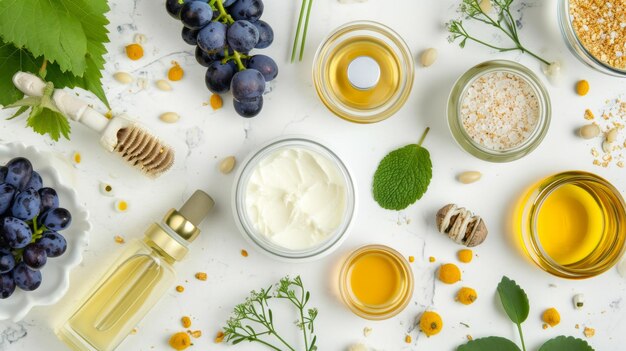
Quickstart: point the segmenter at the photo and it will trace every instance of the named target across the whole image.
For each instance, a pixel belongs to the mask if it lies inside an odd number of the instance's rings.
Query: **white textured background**
[[[260,350],[257,345],[214,345],[212,339],[236,303],[242,302],[248,291],[270,284],[286,274],[301,274],[320,313],[316,323],[320,351],[342,350],[360,340],[379,350],[454,350],[470,334],[476,337],[498,335],[517,340],[516,331],[494,300],[495,287],[503,274],[517,280],[528,292],[532,309],[524,328],[529,350],[535,350],[547,339],[562,334],[582,337],[582,326],[596,327],[596,336],[588,341],[598,350],[620,350],[626,342],[624,304],[626,283],[614,270],[588,281],[567,281],[550,276],[529,263],[511,243],[507,219],[510,206],[527,185],[550,173],[575,169],[594,171],[626,190],[623,171],[593,167],[589,143],[576,138],[573,132],[581,123],[584,108],[601,109],[605,100],[626,92],[623,81],[595,73],[572,57],[562,41],[556,22],[556,0],[519,1],[525,9],[521,20],[523,41],[548,58],[563,60],[566,69],[559,86],[547,84],[553,101],[553,121],[546,140],[532,155],[511,164],[488,164],[466,154],[457,147],[447,129],[445,109],[448,94],[456,78],[473,65],[493,58],[508,58],[522,62],[539,74],[539,64],[526,56],[495,53],[470,43],[464,51],[447,42],[444,22],[455,15],[456,0],[371,0],[362,4],[341,5],[334,0],[315,1],[305,61],[294,65],[287,63],[299,1],[266,0],[264,19],[272,25],[277,36],[273,46],[263,51],[274,57],[280,66],[280,74],[266,98],[263,114],[252,121],[235,116],[228,96],[223,109],[216,112],[203,104],[210,97],[204,85],[204,68],[196,64],[191,49],[180,38],[180,25],[166,14],[162,0],[111,0],[111,34],[104,83],[114,111],[135,115],[178,149],[178,161],[173,171],[156,181],[149,181],[127,169],[115,157],[100,150],[89,130],[74,125],[72,140],[53,143],[25,129],[23,119],[0,122],[0,140],[20,141],[68,156],[79,150],[84,160],[71,177],[92,215],[93,231],[84,262],[72,275],[70,293],[54,308],[36,308],[21,322],[0,324],[0,350],[64,350],[50,328],[54,317],[100,274],[121,248],[112,238],[118,234],[129,240],[141,237],[144,229],[171,207],[178,205],[198,187],[213,195],[218,207],[203,226],[203,234],[194,244],[188,259],[177,266],[185,293],[176,293],[173,288],[119,348],[123,350],[166,350],[169,334],[182,329],[179,320],[184,314],[193,316],[193,329],[203,330],[204,337],[194,340],[193,350]],[[219,159],[232,154],[240,159],[265,140],[288,134],[304,134],[321,138],[350,166],[360,191],[359,211],[350,237],[336,253],[320,261],[301,265],[288,265],[265,258],[246,245],[236,229],[230,209],[230,190],[233,179],[216,171]],[[310,79],[313,53],[324,36],[341,24],[354,19],[372,19],[390,25],[407,41],[415,56],[425,48],[437,47],[440,57],[433,67],[417,69],[413,92],[405,107],[391,119],[374,125],[355,125],[332,116],[318,100]],[[336,270],[344,255],[360,245],[371,243],[387,244],[407,255],[414,255],[415,294],[409,307],[394,319],[371,323],[352,314],[335,295]],[[424,145],[432,152],[434,175],[429,191],[419,203],[399,213],[379,209],[370,194],[371,177],[380,159],[391,150],[417,140],[426,126],[433,128]],[[487,242],[475,250],[479,257],[463,268],[463,284],[477,288],[479,300],[466,308],[452,299],[461,284],[447,287],[432,279],[440,262],[455,261],[457,246],[434,230],[434,212],[451,201],[469,207],[484,217],[491,232]],[[110,76],[120,69],[151,80],[163,78],[173,59],[183,64],[186,79],[173,83],[174,91],[169,92],[118,85]],[[440,311],[445,325],[442,334],[428,339],[415,330],[414,319],[427,307]],[[113,199],[102,196],[97,189],[101,179],[115,186],[119,198],[128,200],[131,208],[125,215],[113,212]],[[131,63],[123,53],[123,47],[132,41],[135,32],[147,35],[145,58]],[[552,305],[561,311],[562,321],[558,328],[541,329],[540,313]],[[480,170],[485,176],[478,184],[463,186],[453,180],[458,171]],[[574,94],[572,86],[581,77],[591,82],[591,93],[582,99]],[[183,117],[177,125],[164,125],[156,117],[164,111],[175,111]],[[586,305],[583,311],[575,311],[570,300],[575,293],[586,294]],[[196,281],[192,275],[198,271],[208,272],[208,282]],[[366,325],[374,329],[367,339],[361,332]],[[240,256],[239,251],[244,248],[250,252],[248,259]],[[403,342],[407,332],[413,337],[413,344]],[[288,324],[296,315],[281,314]],[[430,255],[437,257],[437,264],[427,263]]]

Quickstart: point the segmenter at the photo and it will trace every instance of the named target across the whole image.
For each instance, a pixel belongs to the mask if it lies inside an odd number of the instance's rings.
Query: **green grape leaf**
[[[31,127],[36,132],[42,135],[48,134],[54,141],[58,141],[61,135],[65,138],[69,140],[69,136],[71,128],[67,119],[62,114],[40,106],[34,106],[31,110],[31,112],[27,120],[27,125]]]
[[[427,190],[432,177],[432,164],[428,150],[416,144],[412,144],[393,151],[383,158],[378,167],[374,175],[373,184],[373,196],[377,203],[383,208],[393,210],[401,210],[406,208],[421,198]]]
[[[0,5],[0,36],[6,42],[10,42],[20,48],[24,47],[36,57],[45,56],[48,61],[57,63],[63,72],[69,71],[78,76],[82,76],[86,68],[85,56],[87,55],[87,38],[81,22],[81,14],[70,10],[67,5],[83,1],[75,0],[45,1],[36,0],[1,0]]]
[[[487,337],[470,341],[466,344],[458,347],[456,351],[520,351],[520,348],[516,344],[509,340],[505,338],[499,337]]]
[[[519,325],[527,319],[530,307],[528,298],[524,290],[512,280],[505,276],[504,275],[497,288],[498,293],[505,311],[512,322]]]
[[[5,43],[0,40],[0,104],[4,105],[8,105],[23,97],[23,93],[14,86],[12,80],[13,75],[18,71],[24,71],[37,72],[42,63],[41,59],[39,62],[27,51],[17,48],[13,44]]]
[[[545,342],[538,351],[594,351],[594,349],[585,341],[577,338],[571,337],[560,336]]]

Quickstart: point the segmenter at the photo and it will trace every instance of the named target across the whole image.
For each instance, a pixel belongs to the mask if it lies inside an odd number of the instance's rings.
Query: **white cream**
[[[245,194],[245,202],[247,213],[256,230],[277,245],[292,250],[304,250],[314,247],[328,239],[340,226],[346,210],[346,186],[345,179],[335,163],[317,152],[302,148],[284,148],[278,150],[261,160],[252,172]]]

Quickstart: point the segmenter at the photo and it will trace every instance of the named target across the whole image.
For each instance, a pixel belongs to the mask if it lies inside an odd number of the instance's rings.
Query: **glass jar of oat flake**
[[[450,94],[448,102],[448,124],[454,138],[461,148],[476,157],[491,162],[508,162],[516,160],[528,154],[537,148],[547,133],[551,117],[551,105],[549,95],[543,84],[535,74],[523,65],[512,61],[496,60],[482,63],[470,69],[458,79]]]
[[[569,49],[580,61],[600,72],[619,77],[626,77],[626,2],[620,1],[558,0],[558,19],[562,34]]]

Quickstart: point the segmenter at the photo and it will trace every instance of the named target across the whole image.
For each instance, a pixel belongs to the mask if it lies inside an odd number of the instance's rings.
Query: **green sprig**
[[[302,32],[302,40],[300,43],[300,48],[299,61],[302,61],[303,58],[306,40],[310,16],[313,0],[302,0],[299,17],[296,30],[296,34],[294,39],[291,56],[291,62],[294,63],[296,59],[298,48],[298,44],[300,40],[301,30]]]
[[[317,338],[314,334],[314,321],[318,313],[316,308],[306,308],[310,298],[310,293],[304,287],[301,278],[298,276],[292,279],[288,277],[282,278],[276,286],[251,292],[250,296],[242,303],[235,306],[233,313],[223,329],[227,341],[237,344],[246,341],[259,343],[273,350],[280,351],[288,350],[296,351],[295,347],[290,344],[278,333],[274,324],[274,318],[269,302],[272,298],[286,300],[296,307],[299,313],[299,319],[295,325],[302,331],[305,351],[313,351],[317,350],[316,342]],[[272,342],[268,338],[274,339]]]
[[[514,0],[463,0],[458,10],[462,15],[497,29],[503,33],[512,41],[513,46],[505,47],[491,44],[469,33],[465,28],[462,20],[451,20],[447,26],[450,33],[449,41],[454,42],[460,39],[459,46],[464,48],[468,40],[483,45],[500,52],[517,51],[528,54],[546,65],[550,65],[550,62],[531,51],[521,44],[516,23],[511,13],[510,8]],[[495,16],[488,12],[480,5],[484,1],[491,1],[495,6],[496,11]]]

